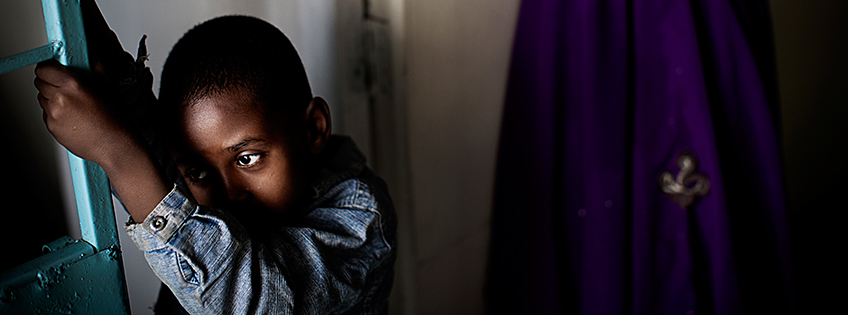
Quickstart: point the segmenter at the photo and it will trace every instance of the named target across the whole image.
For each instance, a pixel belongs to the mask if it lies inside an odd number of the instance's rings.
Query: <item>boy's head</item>
[[[196,99],[228,89],[236,88],[248,91],[270,108],[277,109],[304,109],[312,98],[311,89],[300,58],[288,38],[276,27],[262,20],[246,16],[223,16],[205,22],[188,31],[174,46],[166,61],[161,78],[160,99],[171,105],[185,105]]]
[[[296,51],[284,34],[271,24],[255,18],[243,16],[226,16],[210,20],[195,27],[186,33],[173,48],[163,68],[160,90],[160,110],[165,134],[169,134],[170,146],[178,168],[185,179],[191,192],[200,204],[216,206],[228,209],[243,219],[259,219],[267,213],[288,215],[306,199],[310,180],[311,156],[320,153],[330,133],[330,120],[328,107],[321,98],[313,98],[304,68]]]

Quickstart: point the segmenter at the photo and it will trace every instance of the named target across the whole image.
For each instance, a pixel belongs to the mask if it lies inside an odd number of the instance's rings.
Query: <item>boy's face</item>
[[[229,210],[238,217],[253,220],[262,220],[267,214],[280,215],[291,214],[291,208],[297,206],[308,186],[307,159],[309,154],[308,143],[301,120],[266,117],[257,102],[250,94],[239,89],[230,89],[225,92],[205,97],[180,110],[183,144],[172,149],[175,161],[198,204],[218,207]]]

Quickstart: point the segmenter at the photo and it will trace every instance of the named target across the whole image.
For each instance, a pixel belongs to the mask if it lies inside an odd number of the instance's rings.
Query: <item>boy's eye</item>
[[[255,154],[249,154],[241,155],[236,158],[236,163],[241,167],[250,167],[254,165],[259,161],[261,154],[257,153]]]
[[[208,171],[200,169],[194,169],[187,171],[183,176],[193,182],[201,182],[208,178],[209,173]]]

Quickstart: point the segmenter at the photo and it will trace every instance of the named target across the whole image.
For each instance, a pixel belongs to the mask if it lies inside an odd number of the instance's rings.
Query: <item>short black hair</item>
[[[186,106],[201,98],[235,88],[242,89],[252,94],[269,111],[305,110],[313,95],[301,59],[290,41],[278,28],[267,22],[254,17],[234,15],[214,18],[192,28],[175,44],[164,65],[160,81],[159,105],[166,110],[172,110]]]

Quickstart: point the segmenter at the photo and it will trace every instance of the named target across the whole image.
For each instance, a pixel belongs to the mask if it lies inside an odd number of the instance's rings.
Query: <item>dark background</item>
[[[799,314],[817,314],[844,308],[844,288],[845,278],[847,265],[845,256],[848,238],[843,218],[848,206],[845,199],[848,195],[848,168],[846,162],[848,139],[848,96],[848,1],[821,0],[807,1],[771,0],[772,16],[774,28],[783,124],[783,138],[791,233],[793,241],[799,304]]]

